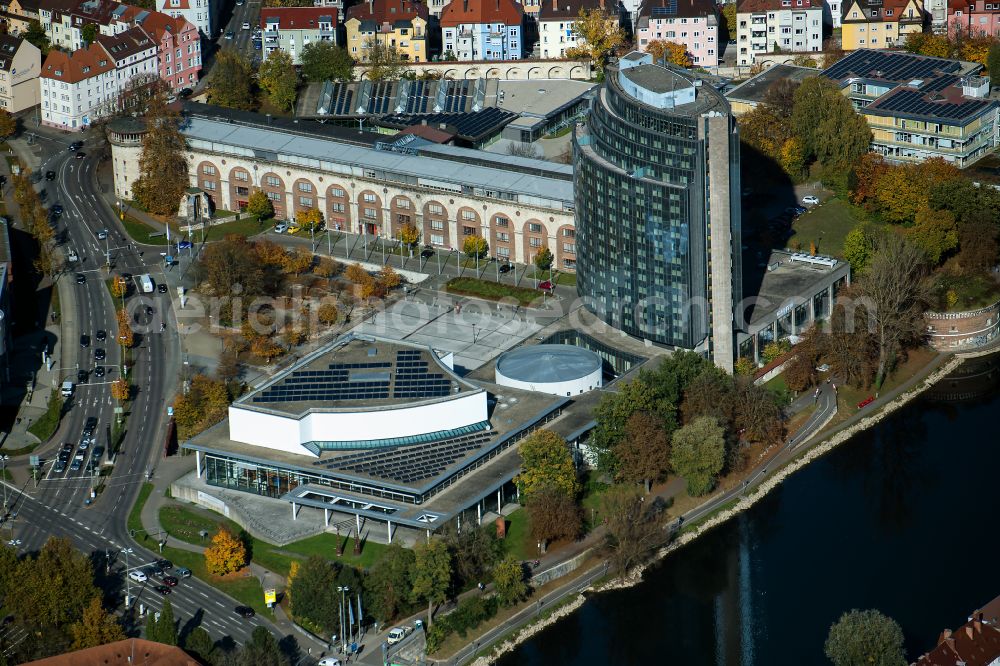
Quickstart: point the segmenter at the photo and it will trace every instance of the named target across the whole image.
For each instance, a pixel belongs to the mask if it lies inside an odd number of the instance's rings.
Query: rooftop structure
[[[719,38],[719,9],[714,0],[651,0],[642,5],[635,29],[637,47],[641,50],[645,50],[648,44],[655,41],[666,41],[682,45],[691,58],[695,67],[714,67],[718,65],[724,42],[729,38],[724,36],[721,44]]]
[[[503,354],[496,360],[496,384],[557,395],[575,396],[603,386],[603,361],[599,355],[581,347],[563,344],[540,344],[519,347]]]
[[[982,608],[973,612],[966,623],[954,631],[946,629],[942,632],[934,649],[924,654],[914,662],[912,666],[990,666],[1000,661],[1000,596]]]
[[[185,653],[181,648],[139,638],[132,638],[29,662],[30,666],[201,666],[199,662]]]
[[[799,83],[808,78],[819,75],[820,71],[814,68],[785,64],[776,64],[769,67],[725,93],[734,113],[737,117],[754,109],[764,100],[770,90],[779,82],[788,81]]]

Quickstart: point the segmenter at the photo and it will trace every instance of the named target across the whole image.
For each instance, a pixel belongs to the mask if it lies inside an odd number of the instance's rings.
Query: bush
[[[432,653],[437,650],[452,633],[457,633],[460,637],[465,638],[467,633],[495,616],[500,607],[499,599],[493,595],[486,597],[476,595],[469,597],[461,601],[455,611],[437,620],[427,633],[426,640],[428,653]]]

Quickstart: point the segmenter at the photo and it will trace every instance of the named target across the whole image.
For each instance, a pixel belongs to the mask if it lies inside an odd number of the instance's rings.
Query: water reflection
[[[713,531],[650,570],[640,587],[592,597],[574,616],[544,631],[500,662],[506,666],[597,663],[738,666],[827,663],[821,649],[830,624],[850,608],[879,608],[902,623],[911,659],[930,648],[942,627],[959,624],[971,610],[1000,593],[1000,569],[978,566],[975,576],[953,576],[972,568],[969,553],[995,552],[1000,546],[1000,534],[980,509],[984,489],[993,488],[1000,458],[995,436],[1000,357],[994,356],[964,365],[935,390],[796,474],[743,516]]]

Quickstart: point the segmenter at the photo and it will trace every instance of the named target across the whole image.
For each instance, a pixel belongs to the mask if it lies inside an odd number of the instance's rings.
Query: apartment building
[[[606,11],[618,23],[617,7],[609,1],[603,0],[548,0],[543,2],[537,12],[540,56],[544,58],[565,58],[567,50],[583,45],[586,41],[575,33],[574,28],[582,10],[593,10],[600,9]],[[525,4],[526,16],[528,8]]]
[[[737,43],[738,65],[743,66],[753,65],[769,53],[798,53],[819,52],[822,48],[822,38],[824,7],[822,0],[744,0],[737,5]]]
[[[864,115],[873,132],[872,149],[894,162],[920,162],[937,156],[961,168],[969,165],[998,146],[997,119],[1000,102],[989,98],[990,79],[980,75],[983,67],[978,64],[923,56],[907,53],[859,49],[824,71],[822,75],[838,82],[859,113]]]
[[[907,34],[923,32],[926,16],[922,0],[848,0],[844,5],[842,20],[842,48],[847,51],[872,48],[878,49],[885,48],[889,49],[902,46]]]
[[[522,6],[513,0],[452,0],[441,13],[442,46],[444,57],[453,56],[460,61],[501,61],[518,60],[522,58],[522,49],[524,14]]]
[[[47,56],[40,73],[42,124],[72,131],[84,129],[114,108],[121,93],[137,81],[158,75],[157,43],[142,27],[136,27],[114,36],[100,36],[88,47],[69,53],[54,49]]]
[[[263,8],[260,14],[260,26],[263,32],[263,55],[265,59],[273,50],[282,50],[288,53],[296,65],[300,65],[302,52],[306,44],[323,41],[336,42],[338,15],[336,8],[322,7],[288,7],[286,8]]]
[[[824,12],[824,21],[831,24],[832,28],[836,29],[841,27],[842,9],[842,0],[826,0],[826,7],[828,12]]]
[[[172,90],[179,90],[186,87],[192,87],[198,82],[202,68],[201,40],[198,28],[183,17],[171,17],[159,12],[150,12],[145,16],[138,18],[136,22],[151,35],[158,45],[157,52],[158,70],[160,78],[168,84]]]
[[[27,31],[31,20],[39,20],[40,0],[0,0],[0,16],[6,24],[8,34],[21,35]]]
[[[416,0],[367,0],[347,9],[345,24],[347,47],[350,54],[355,60],[363,62],[367,57],[368,44],[374,40],[395,48],[405,60],[412,62],[427,62],[430,58],[427,39],[429,14],[427,6]]]
[[[201,34],[207,39],[213,39],[221,34],[221,27],[218,23],[218,12],[223,0],[156,0],[156,10],[164,13],[175,18],[183,18],[194,24]]]
[[[41,69],[41,58],[39,49],[23,39],[8,34],[0,36],[0,107],[8,112],[15,113],[38,105],[40,90],[38,79]]]
[[[660,40],[677,43],[684,46],[696,67],[717,67],[722,49],[718,43],[719,10],[714,0],[651,0],[642,7],[636,26],[636,47],[643,53],[650,42]]]
[[[947,7],[947,30],[949,37],[954,38],[983,34],[994,36],[1000,36],[1000,1],[994,2],[986,2],[982,0],[949,0]]]

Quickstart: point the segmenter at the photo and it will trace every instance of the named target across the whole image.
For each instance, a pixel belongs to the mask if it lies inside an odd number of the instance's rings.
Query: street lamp
[[[124,553],[126,558],[126,573],[125,577],[126,587],[126,597],[125,604],[127,610],[131,602],[130,585],[129,570],[130,568],[128,559],[129,555],[133,553],[133,548],[126,548],[121,550],[121,553]]]
[[[10,457],[7,455],[0,455],[0,474],[3,478],[3,487],[4,491],[3,498],[3,503],[4,513],[6,513],[8,504],[6,478],[6,462]]]

